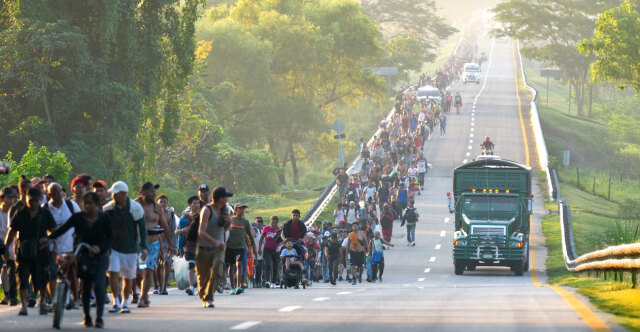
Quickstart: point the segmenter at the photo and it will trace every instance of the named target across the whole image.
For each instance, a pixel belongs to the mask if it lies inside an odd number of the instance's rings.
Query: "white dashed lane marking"
[[[463,162],[463,164],[466,164],[468,160],[466,159],[464,159]]]
[[[317,302],[320,302],[325,301],[331,299],[328,297],[317,297],[319,298],[315,298],[311,301]]]
[[[435,250],[437,250],[441,249],[441,244],[436,244],[435,246]]]
[[[260,321],[246,321],[248,322],[244,322],[231,327],[230,329],[233,330],[244,330],[252,327],[261,323]]]
[[[430,268],[426,268],[424,271],[424,273],[429,273],[431,269]]]
[[[441,237],[445,237],[446,233],[446,231],[441,231],[440,236]]]
[[[418,278],[418,280],[417,278],[418,282],[422,282],[426,279],[424,278]]]
[[[450,219],[451,218],[447,217],[445,219],[444,217],[444,222],[447,223],[448,223]]]
[[[433,255],[429,260],[429,262],[434,262],[436,259],[435,255],[434,257]]]
[[[351,292],[345,291],[347,292],[338,292],[337,295],[347,295],[353,293]]]
[[[288,306],[283,308],[282,308],[277,311],[281,312],[292,312],[302,307],[298,306]]]

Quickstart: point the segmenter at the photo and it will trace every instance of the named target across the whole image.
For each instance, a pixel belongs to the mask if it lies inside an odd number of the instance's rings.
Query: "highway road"
[[[504,158],[523,162],[527,160],[516,95],[514,75],[514,44],[509,40],[479,40],[479,50],[489,53],[489,61],[483,65],[482,81],[480,85],[453,84],[452,91],[461,91],[464,104],[461,115],[449,114],[448,132],[442,137],[435,133],[425,149],[429,161],[434,167],[429,173],[425,189],[416,202],[422,220],[417,224],[416,247],[405,247],[404,229],[395,224],[394,248],[385,252],[384,282],[352,285],[342,281],[335,286],[318,282],[305,290],[251,289],[239,296],[224,295],[216,296],[216,309],[203,309],[197,298],[188,296],[181,291],[171,290],[168,296],[151,295],[151,307],[144,309],[132,308],[132,314],[105,314],[106,329],[122,331],[219,331],[236,330],[259,331],[573,331],[587,331],[602,327],[614,330],[623,330],[611,322],[609,316],[596,311],[582,298],[577,298],[544,285],[546,251],[539,218],[545,213],[541,198],[536,199],[532,241],[535,264],[524,276],[516,277],[506,268],[478,267],[476,271],[454,276],[451,254],[452,250],[453,218],[446,208],[446,193],[452,186],[451,171],[465,160],[469,161],[480,153],[479,143],[489,134],[496,145],[496,153]],[[28,317],[17,317],[17,308],[0,308],[0,331],[50,331],[51,315],[41,317],[32,309]],[[81,310],[65,311],[64,330],[81,330]],[[543,197],[538,190],[536,197]]]

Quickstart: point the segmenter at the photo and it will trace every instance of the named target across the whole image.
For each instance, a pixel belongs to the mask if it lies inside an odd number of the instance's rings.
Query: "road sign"
[[[334,139],[343,139],[345,138],[345,134],[343,133],[344,134],[334,135]]]
[[[562,77],[562,71],[558,69],[548,68],[544,68],[540,70],[540,75],[543,77],[559,78]]]
[[[342,134],[344,131],[346,127],[345,123],[340,120],[341,119],[336,119],[336,120],[332,126],[332,129],[338,134]]]
[[[397,67],[372,67],[371,70],[374,73],[385,76],[390,75],[397,75]]]

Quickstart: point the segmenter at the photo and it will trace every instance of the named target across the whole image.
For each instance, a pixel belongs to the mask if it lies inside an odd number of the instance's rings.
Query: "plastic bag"
[[[185,290],[189,285],[189,265],[187,261],[186,261],[184,257],[174,257],[174,272],[177,288],[181,290]]]

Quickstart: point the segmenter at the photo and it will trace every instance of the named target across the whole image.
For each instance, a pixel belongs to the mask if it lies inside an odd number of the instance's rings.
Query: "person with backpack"
[[[178,236],[178,249],[181,254],[183,253],[185,259],[188,263],[188,270],[189,286],[185,291],[188,295],[193,296],[196,290],[193,282],[195,278],[195,256],[198,233],[200,213],[201,206],[204,205],[197,195],[189,198],[187,202],[189,206],[188,209],[179,220],[178,228],[175,232]]]
[[[23,204],[16,204],[11,210],[10,225],[6,237],[5,246],[9,247],[16,238],[18,245],[16,251],[16,256],[19,293],[22,305],[19,315],[24,316],[28,315],[27,308],[29,284],[32,283],[34,292],[40,293],[40,314],[46,315],[45,300],[45,274],[49,263],[50,255],[49,246],[46,247],[48,231],[53,231],[56,225],[52,215],[48,210],[40,208],[40,201],[43,195],[40,189],[34,188],[29,188]]]
[[[135,283],[138,254],[141,250],[141,259],[146,259],[148,254],[147,237],[147,230],[142,206],[128,196],[129,185],[122,181],[116,181],[109,190],[113,199],[103,207],[103,211],[110,217],[113,235],[111,245],[109,272],[109,278],[113,299],[113,304],[109,312],[114,313],[119,312],[125,314],[130,313],[129,304],[129,296],[135,288]],[[123,288],[119,287],[122,278]]]
[[[384,245],[391,247],[395,246],[381,237],[381,232],[377,230],[374,233],[374,237],[371,242],[371,248],[372,256],[371,260],[372,264],[372,271],[371,282],[375,282],[377,280],[382,283],[382,277],[384,270]]]
[[[415,228],[419,218],[419,214],[417,210],[414,206],[414,202],[415,201],[411,200],[408,207],[404,211],[402,219],[401,228],[406,222],[407,228],[407,246],[415,246]]]

